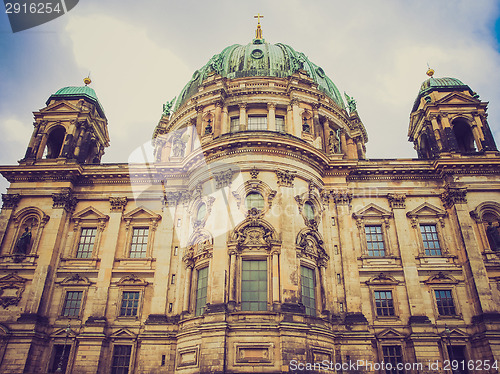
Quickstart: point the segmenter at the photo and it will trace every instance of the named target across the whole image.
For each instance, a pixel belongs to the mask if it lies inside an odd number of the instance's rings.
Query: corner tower
[[[477,155],[492,151],[497,151],[495,143],[487,122],[487,103],[480,100],[478,94],[467,85],[455,78],[433,78],[434,70],[429,69],[427,73],[430,78],[423,82],[421,86],[410,115],[409,140],[413,142],[419,158],[424,159],[438,158],[442,156]]]
[[[92,81],[88,78],[84,78],[85,85],[81,87],[64,87],[49,97],[46,103],[46,107],[34,113],[35,120],[33,132],[24,159],[20,161],[31,165],[43,159],[55,161],[71,160],[81,164],[99,163],[106,147],[109,146],[109,137],[106,116],[94,90],[88,86]]]

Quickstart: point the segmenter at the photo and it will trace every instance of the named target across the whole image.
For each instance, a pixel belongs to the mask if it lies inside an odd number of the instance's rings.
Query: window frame
[[[448,287],[442,286],[444,287],[433,287],[432,290],[432,294],[435,308],[436,314],[439,318],[455,318],[460,317],[460,315],[458,310],[456,301],[457,299],[455,294],[454,293],[454,288],[452,287]],[[442,292],[444,291],[449,291],[450,293],[452,304],[453,304],[454,314],[441,314],[439,308],[438,299],[436,293],[437,292]]]
[[[200,263],[198,267],[194,268],[196,272],[194,292],[194,304],[193,302],[194,310],[194,315],[195,317],[199,317],[203,315],[208,301],[208,294],[209,286],[208,288],[209,272],[210,274],[209,267],[209,263],[207,262],[202,262],[204,263]],[[200,277],[199,279],[200,271],[206,270],[207,272],[206,280],[207,280],[206,288],[205,303],[202,307],[198,308],[198,288]],[[198,314],[198,313],[198,309],[200,309],[202,313]]]
[[[159,222],[161,219],[161,215],[155,213],[144,207],[139,207],[124,215],[123,219],[125,222],[126,237],[123,243],[122,256],[119,260],[136,261],[143,261],[147,260],[151,262],[152,258],[153,247],[155,235]],[[140,229],[142,228],[148,228],[148,236],[145,257],[130,257],[134,229]],[[138,217],[135,215],[141,215]]]
[[[401,361],[396,361],[396,364],[402,363],[404,364],[405,363],[404,350],[403,346],[400,344],[382,343],[380,346],[381,357],[384,362],[391,362],[392,366],[392,370],[384,370],[386,374],[393,374],[391,373],[400,374],[404,374],[405,372],[404,368],[401,370],[397,370],[397,369],[392,362],[387,360],[384,352],[384,348],[398,348],[400,356],[399,357]]]
[[[85,301],[86,294],[86,290],[79,288],[73,287],[69,287],[64,289],[63,290],[61,302],[61,305],[59,309],[58,318],[61,319],[82,319],[83,312]],[[79,299],[80,304],[78,308],[78,314],[69,316],[64,314],[67,298],[69,292],[80,292],[81,294],[80,301]]]
[[[77,240],[76,241],[75,251],[74,254],[74,258],[79,259],[90,259],[94,258],[94,253],[96,250],[96,245],[98,238],[99,233],[99,229],[97,226],[93,226],[93,225],[88,224],[79,228],[79,235]],[[92,246],[92,250],[90,252],[86,251],[90,254],[88,257],[78,257],[82,237],[83,233],[84,230],[88,230],[91,229],[95,230],[93,240]]]
[[[366,246],[366,253],[368,257],[373,258],[381,258],[386,257],[386,241],[384,238],[384,232],[382,224],[367,224],[363,225],[364,231],[364,235]],[[382,248],[373,249],[373,248],[369,249],[371,244],[373,246],[374,243],[382,243]],[[380,232],[377,231],[373,233],[373,232],[368,233],[366,228],[380,228]],[[370,234],[370,238],[374,235],[380,235],[381,239],[374,241],[369,239]],[[383,253],[380,255],[375,255],[374,252]]]
[[[111,374],[115,373],[113,365],[114,365],[115,351],[115,347],[119,347],[128,346],[130,347],[130,353],[128,366],[127,373],[130,374],[132,365],[135,360],[135,346],[136,345],[131,342],[121,341],[117,341],[112,343],[111,346],[110,367],[110,372]]]
[[[108,222],[109,216],[102,213],[93,207],[89,206],[74,214],[72,218],[73,224],[73,238],[71,248],[67,254],[71,260],[85,261],[94,260],[98,258],[102,236]],[[82,231],[91,228],[96,228],[96,232],[92,251],[90,257],[77,257]]]
[[[128,258],[133,259],[144,259],[148,257],[148,251],[150,244],[150,228],[142,225],[138,225],[131,228],[130,240],[128,244]],[[138,235],[137,238],[142,238],[146,237],[146,243],[134,243],[134,234],[137,230],[147,230],[147,235]],[[136,253],[145,254],[142,256],[132,256],[132,248],[134,244],[141,245],[141,249],[144,248],[144,250],[138,251],[133,252]]]
[[[283,116],[279,115],[275,115],[275,120],[276,132],[281,133],[286,133],[286,119],[284,115]],[[279,126],[278,123],[278,119],[283,120],[282,125],[283,126]]]
[[[391,289],[386,289],[378,288],[373,290],[373,297],[374,309],[376,318],[384,319],[387,318],[392,318],[397,317],[396,312],[394,296],[393,290]],[[391,303],[392,305],[389,307],[385,307],[383,306],[379,309],[383,311],[387,309],[393,313],[388,315],[380,314],[379,315],[379,311],[378,300],[389,300],[389,299],[385,298],[386,299],[377,299],[377,293],[382,293],[380,292],[389,293],[390,293],[391,297],[390,299]]]
[[[421,247],[423,250],[423,255],[427,257],[443,257],[444,252],[443,251],[442,243],[444,242],[440,237],[438,230],[438,225],[435,223],[419,222],[418,226],[419,228]],[[430,241],[424,239],[424,232],[422,232],[422,227],[433,227],[435,231],[425,232],[426,235],[435,233],[437,239],[433,239]],[[426,242],[437,242],[439,247],[432,249],[426,248]],[[438,252],[439,249],[439,254],[432,254],[432,250]]]
[[[356,224],[358,228],[359,239],[361,248],[362,258],[372,259],[395,258],[395,250],[396,246],[392,247],[390,236],[390,222],[393,217],[392,213],[372,203],[371,203],[353,214],[353,218],[356,220]],[[381,228],[382,239],[384,246],[384,256],[371,256],[369,253],[367,236],[365,226],[380,226]]]
[[[127,288],[122,288],[120,291],[120,296],[118,317],[121,319],[124,318],[131,318],[136,319],[140,316],[141,312],[142,298],[142,291],[141,289],[131,288],[129,290],[128,286]],[[132,315],[123,315],[122,313],[124,298],[125,293],[134,293],[138,294],[136,312],[136,314]]]
[[[305,314],[309,317],[318,317],[318,298],[319,294],[318,285],[319,274],[317,274],[317,266],[305,262],[301,262],[300,267],[300,288],[301,302],[305,308]],[[304,294],[303,293],[303,287],[304,289],[303,281],[302,268],[308,269],[312,272],[313,278],[314,310],[314,314],[309,314],[308,311],[309,308],[303,303]]]
[[[257,257],[251,256],[243,256],[243,258],[240,257],[239,265],[239,278],[239,307],[242,312],[265,312],[269,311],[270,299],[270,270],[270,265],[267,257],[265,258],[261,256]],[[251,310],[243,309],[243,303],[250,302],[263,303],[259,300],[243,301],[243,270],[244,272],[243,265],[244,262],[255,262],[254,261],[265,262],[266,264],[265,268],[266,274],[266,300],[265,302],[266,308],[262,310]],[[263,292],[260,289],[256,292]],[[261,281],[258,278],[257,281]],[[254,292],[253,290],[248,292]]]
[[[247,130],[250,131],[267,131],[268,129],[268,119],[266,115],[250,114],[252,115],[247,115]],[[252,128],[252,124],[257,126],[257,128]],[[253,119],[260,119],[257,121],[253,121]]]

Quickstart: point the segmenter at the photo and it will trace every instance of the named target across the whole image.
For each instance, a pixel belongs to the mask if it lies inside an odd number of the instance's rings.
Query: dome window
[[[205,203],[202,203],[199,207],[197,212],[196,219],[198,221],[203,221],[205,218],[207,212],[207,208]]]
[[[248,210],[255,208],[258,210],[262,210],[264,207],[264,199],[262,195],[258,192],[250,192],[246,197],[245,201],[245,205]]]
[[[255,59],[261,59],[264,55],[263,51],[260,49],[254,49],[251,53],[251,57]]]
[[[265,116],[249,116],[248,119],[248,130],[267,130],[267,117]]]
[[[304,213],[305,217],[309,220],[313,220],[315,217],[314,206],[310,201],[306,201],[304,205]]]

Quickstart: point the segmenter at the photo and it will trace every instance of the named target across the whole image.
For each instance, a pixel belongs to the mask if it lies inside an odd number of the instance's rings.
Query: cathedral
[[[363,124],[355,99],[340,91],[322,68],[287,44],[265,42],[259,22],[254,39],[247,44],[228,46],[195,71],[177,98],[165,104],[158,125],[151,127],[152,144],[142,148],[142,162],[100,163],[110,140],[104,107],[86,77],[83,87],[63,87],[49,97],[44,108],[34,112],[33,132],[17,166],[0,166],[0,172],[10,183],[0,215],[0,373],[150,374],[335,372],[340,373],[497,373],[500,356],[500,156],[487,120],[487,105],[471,87],[455,77],[435,77],[432,68],[420,87],[415,87],[416,98],[409,114],[408,139],[417,151],[414,159],[369,160],[365,154],[369,131],[375,131],[376,124]]]

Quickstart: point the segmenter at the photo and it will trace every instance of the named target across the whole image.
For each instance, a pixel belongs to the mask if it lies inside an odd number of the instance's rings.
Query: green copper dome
[[[432,91],[463,91],[468,90],[472,94],[474,94],[469,86],[464,83],[458,79],[449,77],[437,78],[431,77],[422,83],[413,107],[413,111],[417,110],[421,98],[425,96]]]
[[[290,76],[300,69],[306,71],[322,91],[337,103],[343,109],[344,104],[337,88],[331,80],[326,75],[322,68],[313,63],[301,52],[297,52],[291,47],[282,43],[274,44],[267,43],[262,39],[255,39],[252,43],[245,45],[236,44],[226,48],[219,54],[213,56],[205,66],[194,72],[192,78],[184,88],[178,98],[174,108],[176,110],[193,95],[198,92],[198,88],[207,76],[214,73],[219,74],[223,77],[231,79],[256,76],[285,78]]]
[[[77,87],[72,86],[59,89],[57,92],[50,96],[46,103],[47,106],[51,100],[56,99],[75,99],[82,98],[87,100],[95,104],[101,117],[105,118],[104,111],[97,97],[95,90],[87,86]]]

